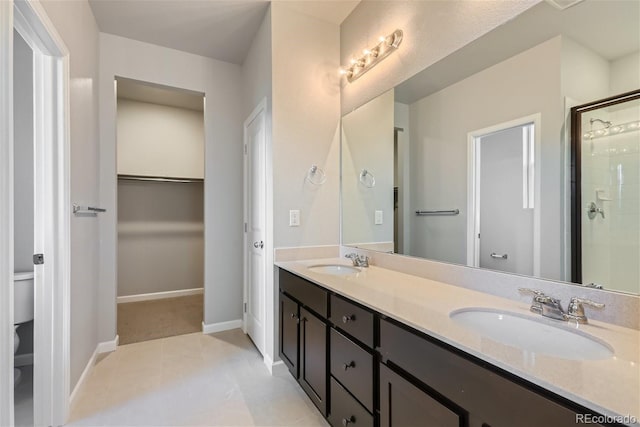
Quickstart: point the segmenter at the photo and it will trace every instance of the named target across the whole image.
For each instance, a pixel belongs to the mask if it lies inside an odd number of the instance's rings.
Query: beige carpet
[[[118,326],[119,344],[121,345],[202,331],[203,311],[203,294],[197,295],[140,302],[122,303],[118,304]]]

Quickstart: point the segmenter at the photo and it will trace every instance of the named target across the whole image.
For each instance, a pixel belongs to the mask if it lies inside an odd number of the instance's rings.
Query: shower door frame
[[[581,178],[582,174],[581,149],[582,135],[581,114],[591,111],[615,105],[634,100],[640,99],[640,89],[628,92],[573,107],[570,109],[571,131],[571,137],[570,148],[571,152],[570,165],[571,172],[570,177],[571,205],[571,282],[576,283],[582,283],[582,197]]]
[[[69,173],[70,157],[69,52],[39,1],[16,0],[12,1],[0,1],[0,91],[0,186],[0,205],[4,213],[0,213],[0,234],[8,236],[0,241],[0,425],[14,425],[13,356],[13,261],[14,257],[13,206],[13,30],[17,31],[33,51],[35,192],[34,197],[34,252],[45,254],[45,263],[34,267],[34,312],[36,319],[34,329],[34,425],[65,425],[69,407],[70,359],[70,187]]]

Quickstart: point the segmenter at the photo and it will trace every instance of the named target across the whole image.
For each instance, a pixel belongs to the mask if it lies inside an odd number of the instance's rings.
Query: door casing
[[[34,94],[35,210],[34,251],[45,255],[45,263],[34,267],[35,278],[34,367],[34,425],[63,425],[68,415],[70,379],[70,249],[69,106],[69,51],[38,1],[0,1],[0,147],[0,234],[7,237],[0,240],[0,425],[13,425],[13,253],[14,249],[13,216],[13,29],[17,30],[34,52]]]
[[[534,194],[533,255],[533,271],[535,277],[540,277],[541,272],[540,259],[541,252],[540,241],[540,228],[541,218],[540,214],[541,178],[540,168],[541,148],[541,114],[537,113],[492,126],[476,130],[468,133],[467,168],[467,266],[479,267],[479,241],[478,236],[480,224],[480,201],[478,196],[479,188],[479,143],[482,136],[506,129],[533,123],[534,127],[534,154],[535,158],[534,167]]]

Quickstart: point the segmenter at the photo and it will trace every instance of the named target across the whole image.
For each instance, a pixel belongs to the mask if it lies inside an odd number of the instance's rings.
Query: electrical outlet
[[[381,210],[376,210],[375,212],[374,221],[375,225],[382,225],[383,223],[383,211]]]
[[[290,210],[289,213],[289,226],[294,227],[300,226],[300,210]]]

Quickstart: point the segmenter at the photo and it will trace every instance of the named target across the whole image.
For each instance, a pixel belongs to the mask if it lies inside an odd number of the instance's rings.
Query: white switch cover
[[[300,226],[300,211],[298,210],[290,210],[289,213],[289,226],[293,227],[298,226]]]
[[[376,210],[375,212],[374,221],[375,225],[382,225],[383,223],[383,211],[381,210]]]

